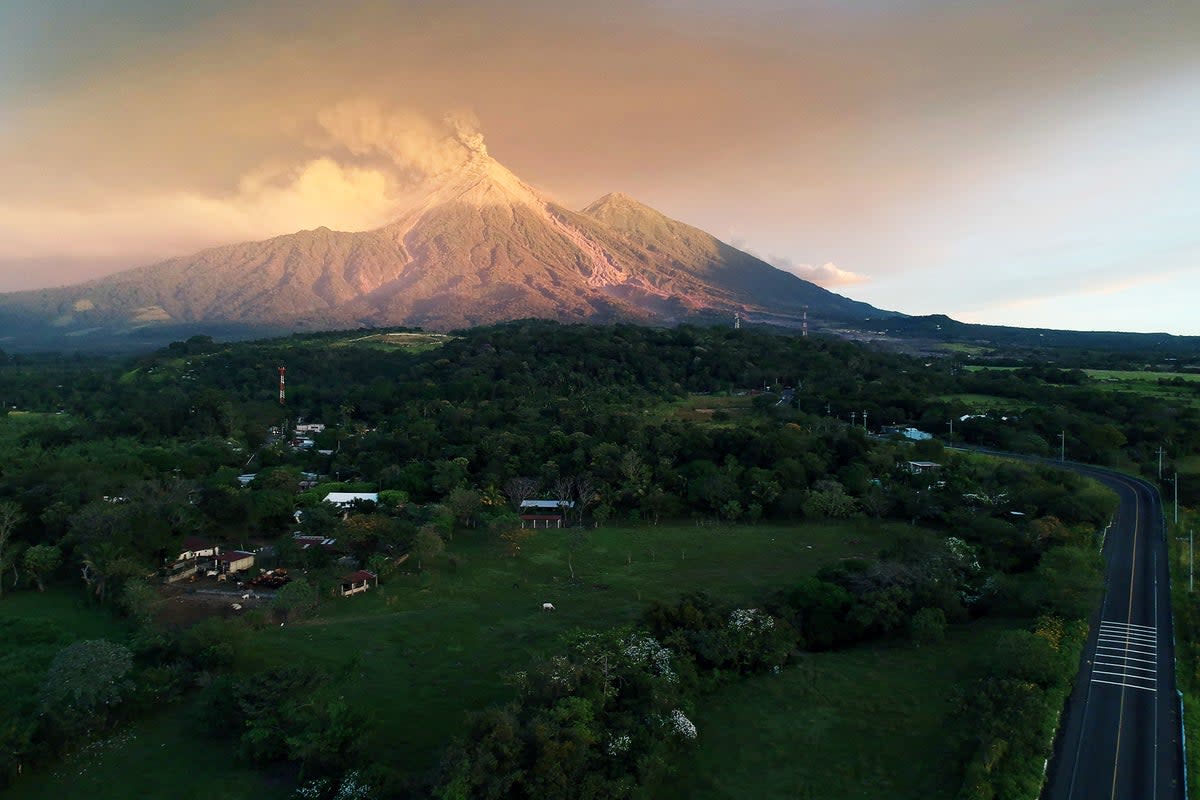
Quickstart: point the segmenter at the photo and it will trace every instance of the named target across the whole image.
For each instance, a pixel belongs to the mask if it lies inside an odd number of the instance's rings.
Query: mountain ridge
[[[619,192],[608,193],[577,212],[546,198],[489,155],[479,140],[459,167],[434,178],[422,196],[383,227],[361,232],[336,231],[321,227],[254,241],[218,246],[75,285],[0,295],[0,342],[72,339],[77,346],[96,336],[146,335],[157,327],[220,325],[307,330],[353,326],[418,325],[440,331],[532,316],[564,321],[674,323],[692,319],[742,317],[797,326],[807,310],[815,323],[824,320],[850,321],[899,315],[842,297],[764,262]]]

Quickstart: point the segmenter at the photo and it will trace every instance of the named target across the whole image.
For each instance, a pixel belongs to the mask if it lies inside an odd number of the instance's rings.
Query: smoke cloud
[[[801,278],[826,288],[831,288],[861,284],[868,281],[869,277],[843,269],[831,262],[827,262],[819,266],[815,266],[807,264],[793,264],[789,259],[776,257],[769,260],[774,266],[796,275]]]
[[[438,123],[411,109],[385,109],[371,99],[359,98],[342,102],[318,112],[316,120],[321,130],[313,144],[322,149],[339,147],[358,157],[384,156],[406,176],[418,178],[431,176],[454,169],[476,153],[486,154],[482,136],[472,115],[465,113],[451,114]]]
[[[36,258],[42,263],[92,260],[99,264],[128,266],[213,245],[263,238],[321,226],[350,231],[368,230],[388,223],[423,180],[461,165],[475,154],[487,152],[472,114],[459,112],[438,121],[411,109],[386,108],[368,99],[342,101],[319,111],[311,122],[311,132],[300,137],[312,156],[295,158],[291,163],[269,160],[247,171],[225,192],[170,191],[108,196],[104,202],[71,206],[42,203],[17,204],[0,197],[0,260],[15,261]],[[29,288],[9,279],[10,288]]]

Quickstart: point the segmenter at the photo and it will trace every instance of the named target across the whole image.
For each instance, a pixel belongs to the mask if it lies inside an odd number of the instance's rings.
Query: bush
[[[919,646],[926,644],[935,644],[944,640],[947,621],[944,611],[939,608],[923,608],[914,615],[910,627],[913,642]]]

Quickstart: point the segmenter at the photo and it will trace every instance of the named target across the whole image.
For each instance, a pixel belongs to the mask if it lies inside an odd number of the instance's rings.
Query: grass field
[[[1200,473],[1200,454],[1194,454],[1177,459],[1176,463],[1178,471],[1181,473],[1193,474]]]
[[[191,703],[166,709],[163,714],[125,727],[69,756],[49,769],[26,775],[6,792],[5,800],[43,800],[47,798],[87,798],[91,800],[122,800],[126,798],[170,798],[177,800],[279,800],[288,796],[287,781],[273,781],[258,771],[236,764],[231,742],[216,740],[195,729]]]
[[[665,403],[645,413],[652,415],[656,415],[661,419],[681,419],[696,422],[711,422],[718,411],[733,417],[749,412],[752,408],[753,397],[749,395],[722,395],[704,394],[702,395],[690,395],[685,398]]]
[[[455,338],[445,334],[422,332],[382,332],[337,341],[330,346],[363,345],[379,347],[386,349],[401,349],[413,352],[425,352],[439,347]]]
[[[464,713],[510,697],[507,679],[571,628],[599,628],[634,622],[652,600],[675,601],[683,592],[701,590],[730,602],[754,602],[767,593],[842,557],[873,554],[902,527],[862,523],[842,525],[696,527],[689,525],[594,530],[574,558],[578,581],[568,581],[567,554],[568,531],[539,531],[516,559],[504,555],[501,544],[480,533],[460,535],[449,548],[462,562],[456,571],[446,567],[447,559],[423,576],[404,576],[372,593],[326,603],[317,618],[293,625],[269,628],[256,634],[251,645],[252,665],[301,662],[323,665],[340,678],[336,690],[357,705],[373,710],[378,725],[368,744],[372,754],[418,773],[434,768],[440,750],[461,730]],[[540,606],[553,601],[558,611],[545,614]]]
[[[724,601],[755,604],[766,594],[843,557],[873,554],[908,526],[856,521],[838,524],[730,526],[686,524],[592,530],[573,556],[578,581],[569,581],[567,558],[570,531],[539,530],[514,559],[506,555],[502,544],[478,530],[458,535],[446,554],[421,575],[401,575],[365,595],[325,600],[314,619],[245,631],[239,669],[298,663],[324,667],[332,676],[326,690],[367,711],[373,720],[366,744],[369,756],[417,775],[430,773],[447,743],[461,731],[465,713],[511,697],[510,678],[572,628],[596,629],[633,622],[653,600],[673,601],[686,591],[703,590]],[[57,767],[24,778],[12,791],[13,798],[165,796],[169,786],[174,797],[274,798],[284,789],[233,762],[231,742],[215,741],[195,732],[187,701],[133,725]],[[107,614],[76,604],[69,592],[46,605],[29,592],[0,603],[0,609],[87,619],[79,634],[99,635],[116,625]],[[857,668],[862,678],[890,675],[886,662],[861,662]],[[551,614],[540,609],[547,600],[558,608]],[[897,658],[912,658],[904,648],[894,651]],[[890,663],[889,649],[879,656]]]
[[[1157,398],[1181,406],[1191,406],[1200,408],[1200,374],[1186,373],[1147,372],[1123,370],[1084,370],[1096,382],[1096,386],[1102,389],[1130,393],[1141,396]],[[1188,385],[1185,386],[1164,385],[1159,381],[1181,379]]]
[[[938,396],[936,399],[941,402],[952,403],[960,403],[969,408],[974,412],[1019,410],[1031,404],[1027,401],[982,394],[959,393]]]
[[[1001,627],[993,621],[951,628],[944,643],[918,648],[906,643],[882,644],[808,656],[805,662],[776,676],[759,676],[704,698],[695,722],[700,733],[696,748],[679,761],[675,774],[641,793],[642,800],[732,800],[742,798],[790,800],[845,799],[934,800],[957,797],[962,779],[957,767],[963,760],[951,748],[954,688],[978,674],[978,655]]]

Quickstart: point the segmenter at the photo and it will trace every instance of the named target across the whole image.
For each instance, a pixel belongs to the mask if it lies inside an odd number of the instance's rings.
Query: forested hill
[[[374,474],[368,460],[465,458],[473,481],[499,482],[509,475],[581,468],[590,453],[571,437],[591,436],[620,448],[688,418],[713,420],[751,412],[791,418],[804,425],[854,421],[874,431],[887,424],[912,424],[946,439],[954,418],[953,440],[1042,454],[1057,453],[1063,431],[1074,459],[1149,468],[1164,441],[1170,454],[1193,452],[1200,446],[1196,405],[1161,396],[1127,392],[1078,371],[1049,368],[974,371],[963,356],[919,360],[825,337],[780,336],[748,330],[569,325],[522,320],[454,335],[356,332],[309,334],[259,342],[219,344],[198,336],[137,360],[7,359],[6,404],[22,409],[66,412],[104,434],[159,438],[206,436],[254,449],[263,443],[267,427],[298,418],[330,425],[321,443],[341,448],[333,467],[352,474]],[[277,404],[278,366],[287,367],[288,397],[284,408]],[[1200,386],[1168,386],[1185,402]],[[73,433],[46,433],[50,438],[88,435],[78,426]]]

